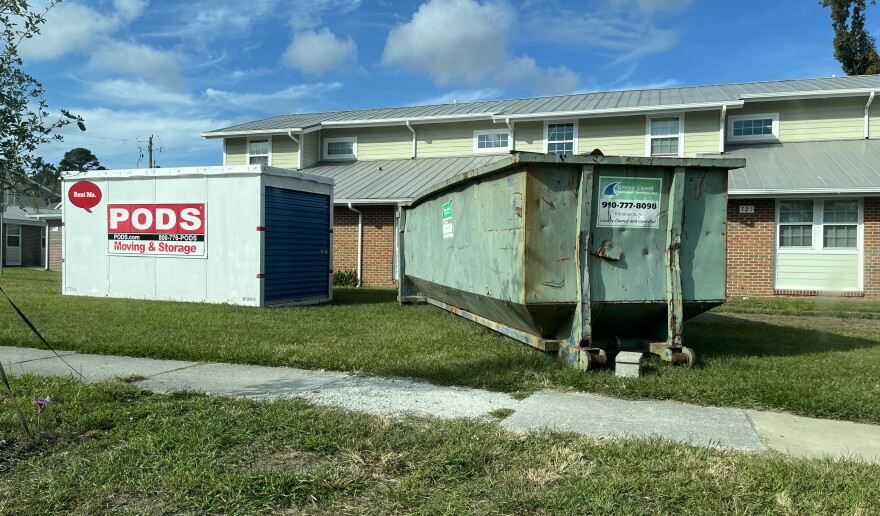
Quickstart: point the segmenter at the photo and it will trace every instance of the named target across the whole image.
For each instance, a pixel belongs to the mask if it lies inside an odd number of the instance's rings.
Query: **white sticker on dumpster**
[[[662,185],[662,178],[655,178],[599,177],[599,196],[597,210],[597,227],[622,227],[655,228],[659,227]]]
[[[444,239],[453,238],[454,234],[454,228],[452,218],[452,201],[448,201],[442,205],[442,221],[443,237]]]

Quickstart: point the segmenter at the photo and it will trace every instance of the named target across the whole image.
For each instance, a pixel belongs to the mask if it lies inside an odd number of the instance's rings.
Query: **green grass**
[[[37,270],[6,270],[0,282],[55,347],[83,352],[342,370],[378,375],[417,378],[439,384],[469,386],[524,394],[541,388],[573,389],[629,398],[673,399],[700,404],[786,410],[805,415],[878,423],[880,419],[880,322],[852,315],[864,306],[863,313],[871,315],[870,304],[846,303],[848,320],[809,317],[753,316],[748,321],[724,312],[685,323],[685,340],[699,355],[697,368],[672,367],[655,359],[648,360],[647,375],[638,379],[618,379],[610,369],[586,373],[561,365],[555,359],[482,327],[431,306],[399,306],[393,291],[369,289],[336,289],[332,305],[269,309],[232,306],[60,296],[59,275]],[[39,346],[38,341],[8,306],[0,307],[0,345]],[[736,311],[766,307],[765,312],[810,313],[808,305],[800,300],[767,302],[750,300],[731,303],[726,309]]]
[[[807,316],[827,316],[841,318],[880,319],[880,302],[866,301],[856,298],[760,298],[736,297],[728,300],[726,304],[715,310],[721,312],[748,314],[761,314]]]
[[[54,398],[42,414],[42,435],[33,443],[23,438],[7,398],[0,396],[0,514],[173,514],[177,513],[404,514],[878,514],[880,467],[840,461],[798,460],[772,453],[747,454],[695,448],[650,440],[599,440],[559,433],[511,434],[500,430],[496,423],[475,421],[391,420],[333,409],[317,408],[296,400],[267,402],[184,394],[162,395],[148,393],[121,382],[85,385],[66,379],[26,376],[14,380],[23,402],[38,394]]]

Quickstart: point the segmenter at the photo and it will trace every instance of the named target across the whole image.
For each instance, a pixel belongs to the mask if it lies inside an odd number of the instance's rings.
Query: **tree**
[[[100,163],[98,159],[89,149],[79,147],[70,150],[64,154],[63,158],[57,167],[59,171],[79,171],[81,172],[89,170],[107,170]]]
[[[880,56],[877,51],[875,38],[865,28],[865,18],[866,0],[822,0],[820,5],[831,9],[832,26],[835,33],[834,42],[834,56],[841,63],[843,71],[848,75],[859,75],[880,73]],[[871,5],[875,4],[875,0],[871,0]]]
[[[82,130],[86,130],[82,118],[62,109],[57,118],[52,116],[43,97],[44,91],[42,84],[22,70],[23,63],[17,48],[24,40],[32,38],[40,33],[40,26],[45,23],[45,14],[62,0],[51,0],[47,8],[41,11],[33,11],[27,0],[0,0],[0,23],[4,24],[0,36],[3,48],[0,57],[0,136],[0,189],[13,189],[19,191],[29,191],[34,184],[26,180],[28,176],[47,171],[52,166],[35,154],[39,145],[63,139],[57,130],[73,122]]]

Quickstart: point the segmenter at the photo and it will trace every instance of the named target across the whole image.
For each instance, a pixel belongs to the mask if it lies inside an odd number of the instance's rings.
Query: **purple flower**
[[[41,413],[44,407],[51,402],[51,397],[41,397],[43,396],[32,399],[33,403],[37,406],[37,413]]]

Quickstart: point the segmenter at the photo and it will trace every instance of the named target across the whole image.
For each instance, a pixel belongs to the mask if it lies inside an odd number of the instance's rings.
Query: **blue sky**
[[[509,98],[615,89],[681,86],[828,76],[842,73],[833,56],[830,14],[814,0],[612,0],[578,1],[431,0],[411,1],[363,0],[65,0],[49,12],[42,34],[21,47],[26,70],[43,83],[50,109],[66,108],[85,117],[87,132],[66,129],[64,142],[43,146],[42,155],[56,164],[67,149],[89,147],[108,168],[134,168],[145,164],[146,135],[156,135],[156,160],[162,167],[222,164],[222,142],[202,139],[199,133],[242,122],[289,113]],[[868,10],[868,28],[880,34],[880,6]]]

